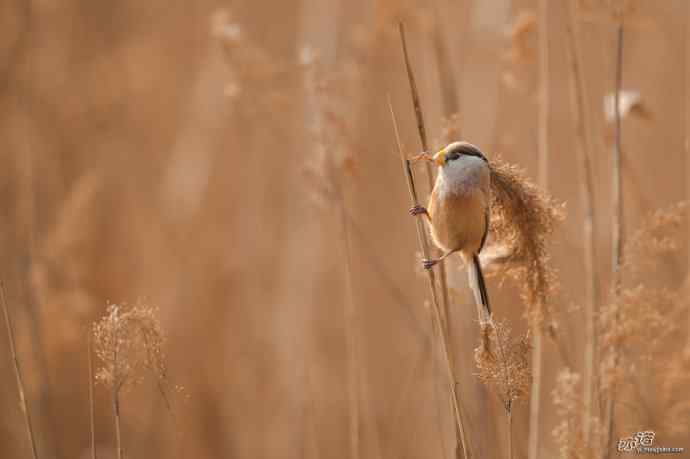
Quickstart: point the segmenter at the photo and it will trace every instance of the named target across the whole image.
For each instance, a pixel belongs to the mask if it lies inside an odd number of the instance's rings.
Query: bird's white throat
[[[472,156],[464,156],[449,162],[445,166],[439,167],[436,185],[440,194],[470,194],[476,191],[484,191],[489,186],[490,174],[489,168],[485,161],[479,158]]]

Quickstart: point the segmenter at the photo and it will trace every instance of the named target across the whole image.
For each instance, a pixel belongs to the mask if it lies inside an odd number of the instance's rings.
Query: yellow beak
[[[443,149],[437,153],[433,156],[433,160],[437,165],[442,166],[446,163],[446,151],[447,150]]]

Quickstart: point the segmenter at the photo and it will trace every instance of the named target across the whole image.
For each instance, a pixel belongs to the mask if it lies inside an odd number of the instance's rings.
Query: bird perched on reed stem
[[[432,161],[438,165],[438,173],[427,208],[418,205],[409,210],[411,215],[426,215],[431,231],[432,241],[444,252],[439,259],[422,260],[424,268],[429,269],[452,254],[458,252],[467,266],[470,286],[474,294],[481,324],[491,323],[491,312],[488,295],[479,259],[479,254],[486,241],[489,225],[491,171],[487,160],[478,147],[466,142],[454,142],[445,147],[432,157],[425,153],[415,158]]]

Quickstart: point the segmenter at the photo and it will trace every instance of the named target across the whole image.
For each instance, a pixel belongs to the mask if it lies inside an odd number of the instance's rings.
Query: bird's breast
[[[487,225],[487,211],[489,203],[489,182],[488,169],[485,164],[481,165],[470,164],[470,166],[453,172],[453,176],[449,178],[447,173],[440,173],[433,190],[428,208],[431,222],[431,235],[434,242],[437,246],[446,251],[456,250],[471,253],[478,253]]]

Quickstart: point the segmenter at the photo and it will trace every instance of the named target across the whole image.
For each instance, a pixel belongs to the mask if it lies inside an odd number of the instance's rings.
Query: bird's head
[[[432,159],[438,166],[443,167],[453,165],[460,158],[469,156],[478,158],[488,163],[488,161],[479,148],[467,142],[461,141],[451,143],[442,149],[433,156]]]

